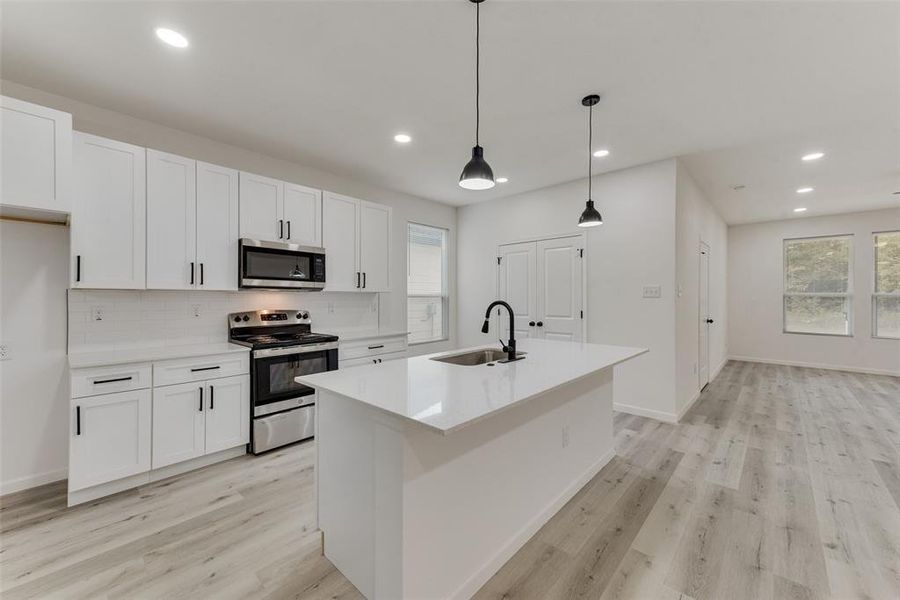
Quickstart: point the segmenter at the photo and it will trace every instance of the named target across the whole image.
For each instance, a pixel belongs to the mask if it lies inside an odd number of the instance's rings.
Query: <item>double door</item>
[[[247,443],[249,439],[249,374],[153,388],[152,468],[155,469]]]
[[[392,225],[392,211],[390,207],[325,191],[323,199],[323,239],[326,252],[327,291],[390,292],[390,252]]]
[[[502,245],[498,249],[498,297],[508,302],[515,312],[515,335],[516,339],[531,338],[581,341],[584,335],[583,288],[584,237],[579,235]],[[503,331],[505,337],[509,337],[508,316],[505,310],[495,313],[496,331]]]
[[[147,150],[147,288],[152,289],[186,289],[237,290],[238,201],[238,171],[154,150]]]
[[[322,246],[322,192],[318,190],[249,173],[240,172],[240,237],[266,241],[279,241],[315,247]]]

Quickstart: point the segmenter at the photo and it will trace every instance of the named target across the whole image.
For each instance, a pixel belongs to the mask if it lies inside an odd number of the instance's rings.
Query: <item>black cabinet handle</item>
[[[76,276],[75,280],[76,282],[80,282],[81,278],[81,255],[76,255]]]
[[[279,239],[283,239],[284,237],[284,220],[279,220]]]
[[[195,275],[195,263],[191,261],[190,266],[190,285],[194,285]]]
[[[366,288],[366,274],[364,271],[362,274],[362,288]]]
[[[291,237],[291,222],[289,219],[287,222],[287,239],[290,239]]]
[[[204,263],[199,263],[200,269],[200,285],[204,285]]]
[[[76,406],[76,435],[80,436],[81,434],[81,408],[80,406]]]
[[[361,273],[359,272],[357,272],[357,280],[356,287],[359,288],[361,287]]]
[[[199,390],[199,406],[198,411],[201,412],[203,411],[203,388],[202,386],[198,388]]]
[[[209,388],[210,396],[210,407],[209,405],[210,410],[214,410],[214,386],[210,384],[210,390]]]
[[[198,368],[193,368],[192,367],[191,372],[198,372],[214,370],[220,369],[222,367],[219,365],[215,366],[206,367]]]
[[[541,321],[537,321],[536,325],[539,327],[542,327],[543,326],[543,322]]]
[[[127,381],[134,379],[131,375],[126,377],[117,378],[102,380],[97,380],[93,381],[93,385]]]
[[[535,321],[529,321],[528,325],[533,327],[536,324]]]
[[[377,359],[373,359],[373,364],[377,364]]]
[[[379,345],[374,345],[368,346],[368,349],[379,349],[384,347],[383,343]]]

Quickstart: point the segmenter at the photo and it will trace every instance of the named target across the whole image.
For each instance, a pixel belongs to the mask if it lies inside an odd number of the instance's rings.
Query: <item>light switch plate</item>
[[[661,286],[656,285],[654,286],[643,286],[643,298],[661,298]]]

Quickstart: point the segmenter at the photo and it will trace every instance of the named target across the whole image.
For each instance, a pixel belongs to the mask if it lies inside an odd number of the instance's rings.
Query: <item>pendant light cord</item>
[[[480,3],[476,3],[476,146],[479,146],[480,109]]]
[[[588,154],[589,166],[589,192],[588,201],[592,200],[592,132],[592,115],[593,105],[589,105],[589,150]]]

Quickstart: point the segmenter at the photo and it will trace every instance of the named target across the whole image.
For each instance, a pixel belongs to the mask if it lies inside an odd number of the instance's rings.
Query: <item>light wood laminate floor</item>
[[[589,599],[900,598],[900,378],[737,362],[729,363],[679,425],[622,414],[616,414],[617,456],[479,591],[477,598]],[[242,458],[67,510],[63,485],[55,484],[0,499],[0,589],[4,598],[360,598],[359,594],[320,553],[318,534],[314,532],[313,446],[307,443],[260,457]]]

